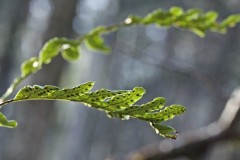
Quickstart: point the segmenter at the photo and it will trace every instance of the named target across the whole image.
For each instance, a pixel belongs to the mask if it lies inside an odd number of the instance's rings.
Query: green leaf
[[[3,127],[12,128],[16,128],[17,126],[17,122],[13,120],[7,120],[7,119],[0,111],[0,126]]]
[[[175,105],[168,106],[158,112],[156,112],[148,113],[144,114],[143,118],[148,120],[149,121],[157,123],[161,123],[165,121],[169,120],[173,118],[177,115],[179,115],[183,114],[186,110],[184,106],[180,105],[173,104]]]
[[[234,14],[236,15],[231,15],[224,20],[222,21],[221,26],[224,27],[233,27],[238,23],[240,22],[240,14]]]
[[[77,60],[78,59],[80,54],[79,51],[78,47],[70,47],[66,49],[62,52],[62,56],[65,60],[70,61]]]
[[[218,14],[218,13],[214,11],[210,11],[205,13],[202,10],[193,8],[194,9],[189,9],[185,11],[182,8],[174,6],[176,7],[169,8],[171,9],[168,11],[160,9],[155,10],[144,17],[140,17],[132,16],[130,17],[136,17],[137,21],[131,21],[130,25],[137,24],[142,24],[144,25],[155,24],[159,27],[169,27],[171,26],[186,29],[193,32],[194,33],[201,37],[205,37],[205,32],[208,30],[215,32],[224,33],[227,31],[228,27],[232,27],[236,25],[238,23],[240,23],[240,16],[239,14],[233,15],[230,16],[221,22],[217,22]]]
[[[202,13],[203,12],[199,9],[193,8],[194,9],[189,9],[185,12],[184,17],[187,21],[193,21],[199,18]]]
[[[152,101],[145,104],[139,105],[133,105],[130,107],[125,108],[119,111],[115,111],[114,113],[115,115],[120,114],[128,114],[135,117],[141,116],[147,113],[151,113],[156,111],[156,112],[160,110],[162,108],[163,108],[166,101],[166,99],[162,97],[158,97],[152,100]]]
[[[87,35],[84,40],[85,44],[87,47],[89,49],[93,51],[97,51],[97,52],[99,51],[105,53],[109,53],[111,49],[106,45],[103,38],[102,39],[102,34],[106,32],[107,32],[106,28],[102,26],[100,26],[98,27],[93,30],[88,34]]]
[[[68,100],[75,101],[80,100],[84,97],[85,93],[89,92],[93,86],[94,82],[88,82],[73,88],[60,89],[59,87],[48,85],[44,86],[44,87],[36,85],[32,86],[26,86],[19,91],[15,97],[14,100],[36,100],[40,99],[47,100]]]
[[[197,35],[202,38],[205,37],[205,31],[202,30],[197,28],[191,28],[190,30]]]
[[[162,97],[158,97],[147,103],[140,105],[136,105],[135,103],[142,98],[145,93],[145,89],[141,87],[136,87],[131,90],[119,90],[113,91],[105,89],[100,89],[91,93],[91,89],[93,88],[94,82],[88,82],[72,88],[60,88],[55,86],[47,85],[42,87],[37,85],[31,86],[27,86],[21,89],[17,94],[13,101],[32,100],[61,100],[79,102],[83,103],[88,106],[92,107],[105,112],[110,117],[125,119],[134,118],[146,121],[153,124],[157,128],[161,131],[158,132],[165,137],[173,138],[173,134],[169,133],[169,128],[164,130],[163,126],[158,126],[163,122],[171,119],[175,117],[174,116],[182,114],[186,111],[185,107],[180,105],[173,105],[164,108],[165,102],[166,104],[166,99]]]
[[[179,16],[183,15],[184,12],[182,8],[180,7],[175,6],[170,8],[170,13],[175,16]]]
[[[27,60],[23,63],[22,62],[21,69],[21,76],[24,77],[37,71],[41,68],[39,64],[38,59],[37,57],[32,57],[31,59]]]
[[[42,49],[39,54],[39,60],[40,64],[46,64],[50,63],[53,58],[57,56],[60,52],[64,52],[64,51],[69,49],[70,48],[76,48],[79,44],[79,42],[75,40],[69,40],[65,38],[54,38],[45,43]],[[65,58],[67,57],[68,61],[74,57],[74,61],[78,56],[76,56],[76,51],[73,52],[75,52],[73,56],[73,54],[72,52],[69,56],[69,52],[66,57],[66,53],[64,53]],[[68,52],[70,51],[66,51]]]
[[[59,52],[63,44],[59,39],[60,38],[54,38],[45,43],[42,49],[39,54],[39,59],[41,64],[42,63],[47,64],[51,62],[52,58],[53,58],[58,55]]]
[[[205,14],[205,18],[206,18],[208,23],[215,23],[218,17],[218,13],[214,11],[210,11]]]
[[[175,129],[169,126],[157,124],[158,123],[150,123],[153,128],[155,129],[156,133],[164,137],[166,137],[172,139],[176,139],[177,137],[177,133]]]
[[[84,41],[88,49],[92,50],[93,51],[97,52],[99,51],[104,53],[108,53],[110,52],[110,48],[107,46],[106,45],[103,39],[100,35],[90,35],[89,37],[88,35]]]

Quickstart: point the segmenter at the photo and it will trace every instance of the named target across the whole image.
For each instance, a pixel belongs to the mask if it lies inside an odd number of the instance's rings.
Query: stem
[[[4,99],[8,99],[6,98],[9,97],[16,88],[20,82],[21,82],[26,78],[27,78],[28,75],[23,77],[22,76],[14,80],[13,82],[7,90],[0,99],[0,102],[6,100]]]
[[[16,101],[18,100],[11,99],[9,100],[4,101],[2,102],[1,100],[0,104],[0,108],[5,105],[11,103],[15,102]]]
[[[107,26],[105,26],[105,30],[104,31],[100,31],[101,34],[104,34],[116,31],[124,27],[126,27],[135,25],[142,24],[138,22],[132,22],[131,18],[126,18],[128,19],[124,19],[126,20],[118,23],[117,23]],[[76,38],[76,40],[80,43],[82,43],[85,38],[90,34],[88,33],[85,34],[81,36]],[[91,33],[94,34],[94,32]]]

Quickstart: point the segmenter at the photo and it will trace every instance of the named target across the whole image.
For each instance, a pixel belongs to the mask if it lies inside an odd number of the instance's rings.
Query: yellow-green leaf
[[[3,127],[12,128],[16,128],[17,126],[17,122],[14,120],[8,120],[0,111],[0,126]]]
[[[77,47],[73,46],[75,47],[70,47],[66,49],[62,52],[62,56],[65,60],[70,61],[77,60],[79,57],[80,53],[78,47]]]
[[[155,129],[156,133],[164,137],[166,137],[172,139],[176,139],[177,137],[177,133],[175,129],[169,126],[157,124],[158,123],[150,123],[153,128]]]
[[[21,76],[24,77],[35,72],[41,68],[37,57],[32,57],[32,58],[28,60],[23,63],[22,62],[21,69]]]

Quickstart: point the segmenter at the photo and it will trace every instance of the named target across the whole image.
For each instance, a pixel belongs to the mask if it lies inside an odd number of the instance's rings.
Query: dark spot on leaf
[[[140,94],[135,95],[138,96],[140,96]]]

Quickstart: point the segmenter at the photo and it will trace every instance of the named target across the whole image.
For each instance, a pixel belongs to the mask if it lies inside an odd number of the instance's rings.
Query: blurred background
[[[34,75],[29,77],[20,85],[18,89],[26,85],[42,85],[49,84],[64,87],[72,87],[87,81],[96,81],[94,89],[106,88],[111,89],[131,89],[136,86],[143,86],[147,92],[139,103],[144,103],[158,96],[166,97],[168,105],[175,103],[187,106],[187,113],[167,123],[177,129],[180,135],[195,130],[217,120],[233,90],[240,85],[240,25],[230,30],[226,35],[208,32],[206,37],[202,39],[194,34],[184,30],[171,28],[167,29],[160,29],[150,25],[125,28],[106,36],[106,41],[112,48],[112,54],[107,56],[102,54],[90,52],[81,46],[81,56],[79,60],[73,63],[67,63],[59,56],[50,64]],[[137,120],[122,121],[117,119],[109,119],[104,113],[77,103],[67,102],[55,102],[36,101],[11,104],[1,110],[10,119],[16,119],[20,125],[15,129],[0,128],[0,160],[84,160],[123,159],[129,152],[150,144],[160,142],[164,139],[156,134],[147,123]],[[240,12],[240,1],[236,0],[220,1],[154,0],[62,0],[0,0],[0,95],[4,93],[15,77],[20,75],[20,66],[23,61],[37,55],[44,42],[55,36],[61,37],[74,38],[87,32],[99,25],[109,25],[123,20],[130,14],[142,16],[158,8],[168,9],[172,6],[177,5],[186,9],[194,7],[203,9],[205,11],[214,10],[219,12],[219,20],[224,19],[227,15]],[[240,141],[232,141],[219,143],[208,148],[204,159],[211,160],[233,160],[240,159]],[[171,143],[180,143],[178,139]],[[186,156],[177,159],[186,160]]]

